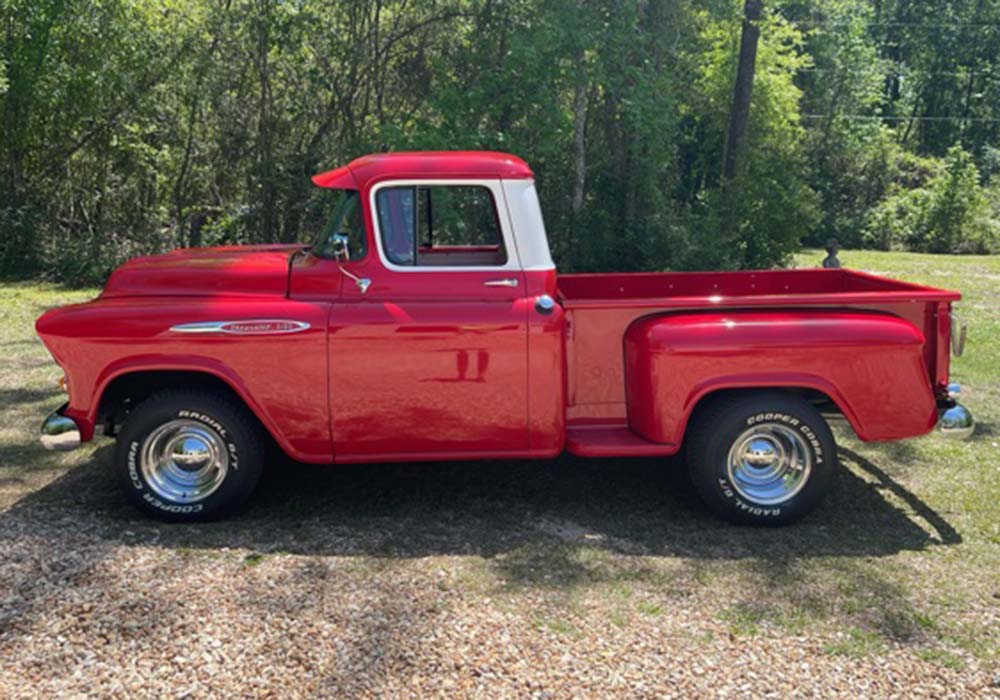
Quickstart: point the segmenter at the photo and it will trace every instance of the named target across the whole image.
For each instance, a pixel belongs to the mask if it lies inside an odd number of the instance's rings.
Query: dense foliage
[[[338,0],[0,0],[0,276],[48,275],[72,281],[96,280],[129,255],[179,246],[310,239],[320,200],[308,176],[377,149],[501,149],[524,156],[536,171],[555,256],[564,269],[623,269],[780,266],[799,245],[837,237],[843,244],[958,252],[997,251],[1000,165],[1000,0],[767,0],[761,28],[747,142],[733,189],[723,197],[720,170],[732,97],[743,5],[739,0]],[[737,235],[723,235],[724,219]]]

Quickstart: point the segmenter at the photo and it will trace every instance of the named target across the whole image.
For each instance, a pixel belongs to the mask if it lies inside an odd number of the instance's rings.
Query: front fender
[[[630,325],[625,337],[626,381],[629,424],[633,431],[652,442],[680,445],[689,417],[700,400],[709,394],[724,389],[789,387],[815,389],[834,401],[862,440],[893,440],[930,432],[936,421],[936,405],[922,351],[924,336],[913,324],[889,314],[814,310],[718,311],[703,313],[680,313],[642,318]]]
[[[242,377],[222,362],[214,358],[194,355],[165,357],[158,355],[146,355],[121,359],[104,368],[98,377],[95,388],[85,414],[81,416],[84,423],[89,426],[91,436],[98,417],[98,412],[102,399],[110,384],[119,377],[147,372],[186,372],[208,375],[219,380],[233,391],[285,451],[295,458],[302,456],[293,444],[289,443],[272,415],[256,400]]]
[[[224,382],[238,395],[288,454],[299,461],[330,462],[333,456],[327,386],[327,319],[330,304],[281,299],[264,301],[221,297],[212,299],[119,298],[97,300],[89,303],[50,311],[38,320],[35,328],[69,378],[70,400],[65,414],[79,423],[82,441],[92,438],[102,395],[111,381],[127,373],[151,371],[190,371],[210,375]],[[234,333],[176,332],[175,327],[188,324],[222,323],[250,323],[249,330]],[[257,331],[253,325],[263,319],[289,321],[304,327],[290,332]]]

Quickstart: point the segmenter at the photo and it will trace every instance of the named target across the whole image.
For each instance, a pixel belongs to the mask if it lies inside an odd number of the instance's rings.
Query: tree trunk
[[[745,0],[740,49],[723,166],[723,189],[728,188],[736,177],[738,162],[744,145],[749,116],[757,47],[760,32],[758,24],[763,9],[763,0]]]
[[[977,43],[973,50],[971,65],[969,67],[969,75],[965,91],[964,104],[962,119],[960,123],[960,141],[963,147],[968,148],[967,138],[967,134],[970,124],[969,120],[971,113],[972,106],[971,102],[978,68],[981,45]],[[983,10],[984,0],[979,0],[976,7],[974,21],[978,24]]]
[[[573,144],[574,162],[574,176],[571,201],[571,210],[575,220],[582,208],[584,196],[586,157],[585,131],[587,111],[587,88],[583,65],[584,61],[584,52],[580,51],[577,61],[578,77],[575,89],[573,106],[574,122]]]
[[[256,183],[260,189],[258,203],[259,217],[258,242],[267,243],[276,242],[276,219],[277,193],[275,183],[275,168],[273,148],[272,97],[269,66],[271,7],[270,3],[263,3],[261,7],[262,17],[258,18],[259,24],[255,59],[257,64],[259,87],[258,114]]]
[[[721,189],[723,208],[720,236],[720,250],[724,251],[721,263],[741,268],[746,255],[736,244],[740,220],[739,190],[737,176],[744,148],[749,117],[759,31],[758,22],[762,12],[763,0],[745,0],[739,56],[722,170]]]

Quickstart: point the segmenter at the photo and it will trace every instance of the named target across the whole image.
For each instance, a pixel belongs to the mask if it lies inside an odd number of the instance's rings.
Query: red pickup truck
[[[489,151],[373,154],[312,178],[330,201],[313,244],[190,249],[128,261],[111,275],[102,294],[91,302],[49,310],[37,322],[37,332],[64,372],[69,402],[44,421],[41,441],[50,448],[72,448],[101,430],[118,438],[115,466],[125,492],[138,507],[154,516],[183,521],[219,518],[239,508],[254,489],[271,443],[300,462],[331,463],[554,457],[565,450],[586,457],[671,456],[683,448],[694,486],[711,510],[738,523],[787,524],[811,510],[826,491],[838,459],[828,417],[844,418],[862,441],[894,440],[929,433],[940,421],[943,431],[962,438],[973,431],[972,416],[956,400],[948,379],[954,303],[960,294],[848,270],[785,270],[721,273],[555,274],[531,170],[519,157]]]

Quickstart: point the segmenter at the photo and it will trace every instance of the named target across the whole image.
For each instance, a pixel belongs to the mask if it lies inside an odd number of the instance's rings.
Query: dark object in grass
[[[822,262],[822,267],[827,269],[840,268],[841,264],[837,256],[839,249],[839,243],[836,238],[832,238],[827,241],[825,248],[827,255]]]

